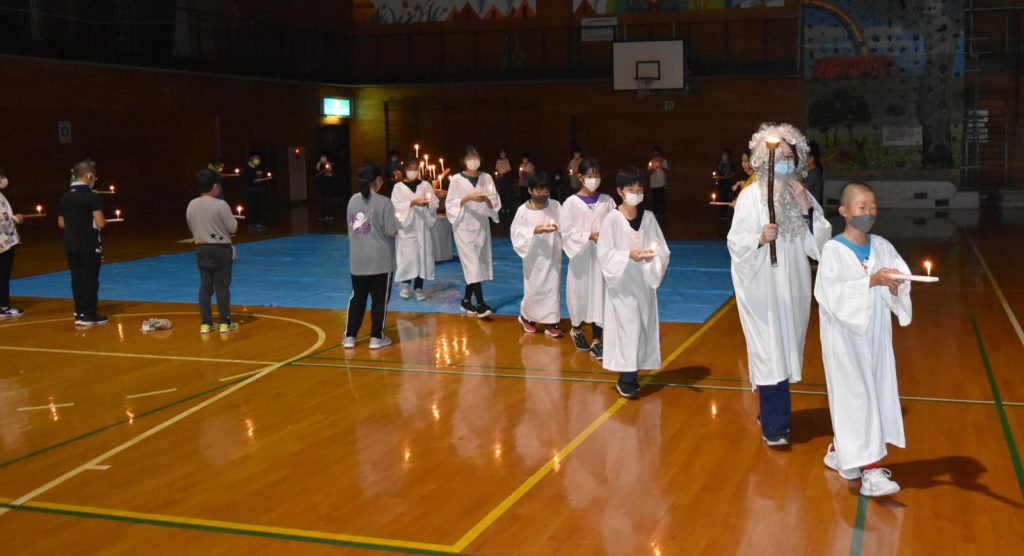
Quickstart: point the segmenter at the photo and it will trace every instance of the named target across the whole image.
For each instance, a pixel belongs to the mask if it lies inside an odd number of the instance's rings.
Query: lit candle
[[[420,147],[419,144],[414,144],[415,154],[415,156],[418,160],[419,156],[419,151]]]
[[[424,157],[424,161],[429,167],[429,154],[425,154]]]
[[[43,209],[42,205],[37,205],[36,208],[38,216],[43,214]]]
[[[240,174],[240,168],[236,167],[234,170],[235,175],[236,174]]]
[[[118,219],[122,218],[121,217],[121,211],[120,209],[116,209],[115,212],[115,217]]]
[[[111,184],[109,187],[109,191],[112,193],[115,193],[115,185]]]
[[[268,179],[272,178],[272,173],[270,172],[267,173],[267,177]]]
[[[717,201],[717,194],[715,193],[714,193],[711,194],[712,202],[713,203]]]
[[[924,262],[924,266],[926,270],[927,276],[931,277],[932,266],[932,262],[927,260],[925,261]]]
[[[444,165],[444,159],[442,158],[437,159],[439,160],[440,167],[442,174],[443,174],[445,170]]]
[[[548,223],[548,227],[551,228],[555,228],[555,221],[551,218],[549,218]]]

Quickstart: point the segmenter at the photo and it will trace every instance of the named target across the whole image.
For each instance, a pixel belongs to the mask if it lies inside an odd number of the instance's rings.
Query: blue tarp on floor
[[[347,236],[305,234],[237,245],[239,256],[233,270],[232,304],[239,305],[345,309],[351,291]],[[733,294],[727,250],[723,242],[671,241],[669,245],[672,252],[671,265],[659,292],[660,320],[667,322],[703,322]],[[186,252],[106,265],[101,270],[100,300],[119,300],[192,303],[196,301],[198,282],[194,253]],[[507,238],[494,238],[494,281],[484,284],[486,299],[502,315],[517,315],[522,292],[522,264]],[[425,289],[429,299],[421,302],[400,299],[395,288],[389,310],[395,311],[455,313],[464,290],[460,263],[456,260],[437,264],[436,281],[428,282]],[[12,280],[12,296],[70,298],[70,278],[66,271]],[[564,286],[563,282],[563,317],[569,315],[564,306]]]

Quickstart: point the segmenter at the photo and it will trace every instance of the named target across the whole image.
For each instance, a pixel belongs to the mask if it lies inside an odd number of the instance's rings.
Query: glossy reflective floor
[[[84,331],[73,328],[68,300],[18,299],[27,315],[0,325],[0,526],[5,554],[147,553],[152,554],[351,554],[373,552],[535,554],[940,554],[1019,554],[1024,551],[1024,479],[1018,443],[1024,440],[1024,334],[1014,325],[1024,314],[1019,243],[1024,239],[1024,214],[883,214],[882,228],[912,266],[926,257],[934,260],[941,283],[914,287],[914,324],[894,332],[909,447],[891,450],[886,463],[904,491],[889,500],[867,500],[820,462],[831,436],[815,318],[809,330],[804,384],[795,386],[793,446],[771,450],[760,441],[737,313],[730,301],[703,325],[671,324],[662,326],[663,370],[651,377],[641,401],[620,401],[598,363],[563,340],[523,334],[514,319],[477,320],[455,315],[391,314],[393,347],[378,351],[339,348],[344,311],[238,308],[239,332],[200,337],[194,306],[104,300],[111,324]],[[108,233],[108,258],[116,260],[171,251],[179,231],[170,225],[151,234]],[[26,243],[15,266],[19,274],[62,268],[56,236],[23,226]],[[714,239],[724,228],[712,216],[696,214],[667,226],[675,239]],[[175,329],[143,335],[138,328],[151,315],[172,318]],[[306,230],[295,218],[280,233]]]

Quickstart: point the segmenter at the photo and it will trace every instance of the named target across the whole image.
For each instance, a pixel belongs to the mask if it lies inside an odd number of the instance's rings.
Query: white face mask
[[[465,161],[467,169],[471,171],[475,171],[479,169],[480,165],[480,161],[477,157],[472,159],[468,159]]]
[[[638,193],[626,192],[624,198],[625,203],[632,206],[638,206],[643,202],[644,198],[644,193]]]
[[[0,177],[0,190],[6,189],[9,183],[7,178],[6,177],[2,177],[1,179]]]
[[[601,181],[600,177],[585,177],[583,181],[584,187],[591,192],[596,190],[599,186]]]
[[[417,179],[419,176],[419,171],[417,170],[407,170],[405,173],[406,178],[411,181]]]

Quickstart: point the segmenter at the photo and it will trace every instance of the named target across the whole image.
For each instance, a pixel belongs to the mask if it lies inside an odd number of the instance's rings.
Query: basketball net
[[[653,79],[645,78],[639,78],[635,80],[637,87],[637,97],[645,97],[651,94],[651,84],[653,83]]]

